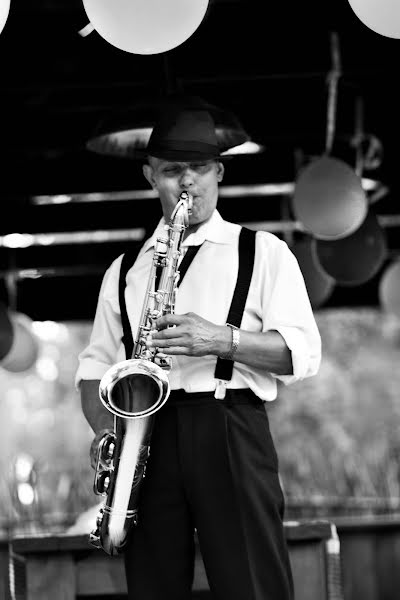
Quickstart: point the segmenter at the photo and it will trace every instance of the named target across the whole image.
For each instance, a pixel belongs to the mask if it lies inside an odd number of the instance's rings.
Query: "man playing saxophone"
[[[284,241],[270,233],[259,231],[255,236],[245,236],[240,226],[225,221],[217,210],[218,186],[223,179],[225,166],[218,143],[212,112],[203,100],[182,98],[180,102],[169,104],[154,127],[147,149],[147,161],[143,168],[144,176],[159,196],[163,216],[153,235],[145,242],[127,276],[124,297],[131,330],[137,332],[157,238],[162,234],[183,191],[189,193],[193,203],[181,247],[183,261],[192,247],[197,250],[176,294],[175,310],[155,318],[145,344],[171,359],[169,398],[155,416],[146,476],[141,484],[138,525],[132,530],[124,554],[129,597],[135,600],[190,600],[194,568],[195,530],[213,597],[217,600],[292,600],[293,586],[283,528],[284,501],[278,475],[278,460],[270,433],[265,406],[277,396],[277,379],[288,384],[315,374],[320,364],[320,338],[298,264]],[[99,382],[111,366],[125,359],[118,288],[122,256],[115,260],[104,276],[89,346],[81,354],[76,384],[80,385],[83,413],[96,434],[113,427],[113,415],[99,402]]]

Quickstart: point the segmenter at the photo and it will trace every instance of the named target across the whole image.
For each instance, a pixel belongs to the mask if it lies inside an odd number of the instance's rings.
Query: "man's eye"
[[[209,167],[209,163],[198,163],[192,167],[196,170],[200,172],[202,172],[206,171]]]

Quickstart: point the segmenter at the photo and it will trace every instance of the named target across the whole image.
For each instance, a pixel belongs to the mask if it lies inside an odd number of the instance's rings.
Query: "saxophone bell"
[[[99,390],[100,399],[104,406],[114,415],[126,419],[133,419],[150,416],[162,407],[167,400],[170,392],[168,376],[166,370],[154,363],[143,359],[131,359],[118,363],[109,369],[103,377],[100,383]]]

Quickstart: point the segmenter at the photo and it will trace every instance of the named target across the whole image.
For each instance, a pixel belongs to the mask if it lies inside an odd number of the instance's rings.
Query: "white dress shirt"
[[[227,388],[251,388],[258,397],[266,401],[275,400],[277,393],[276,378],[288,384],[315,374],[320,366],[321,342],[300,269],[296,259],[286,243],[271,233],[258,231],[256,235],[256,250],[253,274],[240,329],[255,332],[277,330],[283,337],[292,354],[293,374],[284,376],[271,373],[264,369],[251,367],[239,362],[234,363],[233,376]],[[177,292],[175,314],[193,312],[218,325],[225,325],[236,282],[238,269],[238,242],[241,226],[223,220],[216,209],[211,218],[182,242],[182,255],[189,245],[203,245],[195,257]],[[101,379],[109,367],[118,362],[126,359],[124,347],[121,340],[122,332],[118,292],[119,273],[122,259],[122,254],[111,265],[105,274],[101,287],[90,343],[79,356],[79,366],[76,376],[76,386],[83,379]],[[154,233],[144,244],[133,267],[128,272],[125,294],[127,309],[134,340],[138,329],[156,238],[160,236],[165,237],[165,222],[162,218]],[[217,356],[193,357],[180,355],[172,357],[172,367],[169,377],[172,390],[183,388],[187,392],[213,391],[217,387],[214,375]]]

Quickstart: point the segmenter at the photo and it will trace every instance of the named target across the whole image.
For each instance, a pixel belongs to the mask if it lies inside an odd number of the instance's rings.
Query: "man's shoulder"
[[[241,229],[241,225],[224,219],[221,219],[221,224],[225,231],[237,234],[238,235],[239,234]]]
[[[151,239],[152,238],[147,238],[140,247],[137,246],[127,247],[124,252],[117,256],[109,265],[106,271],[106,273],[113,275],[120,272],[122,265],[124,260],[124,266],[127,271],[135,264],[136,260],[144,254],[147,246]]]
[[[119,272],[122,262],[125,253],[123,253],[119,255],[114,259],[112,261],[107,268],[105,273],[110,276],[111,275],[115,273]]]
[[[263,243],[275,248],[280,247],[287,246],[286,242],[277,235],[267,230],[259,229],[257,232],[257,238]]]
[[[285,251],[288,247],[287,243],[275,234],[269,231],[252,227],[248,227],[245,223],[243,224],[236,223],[221,219],[225,232],[232,235],[232,239],[240,234],[242,227],[255,231],[256,237],[256,246],[263,250],[268,249],[271,251]]]
[[[256,234],[256,246],[263,250],[281,251],[287,248],[287,243],[275,234],[267,230],[251,228],[250,227],[247,229],[252,229]],[[243,226],[246,227],[246,225]]]

